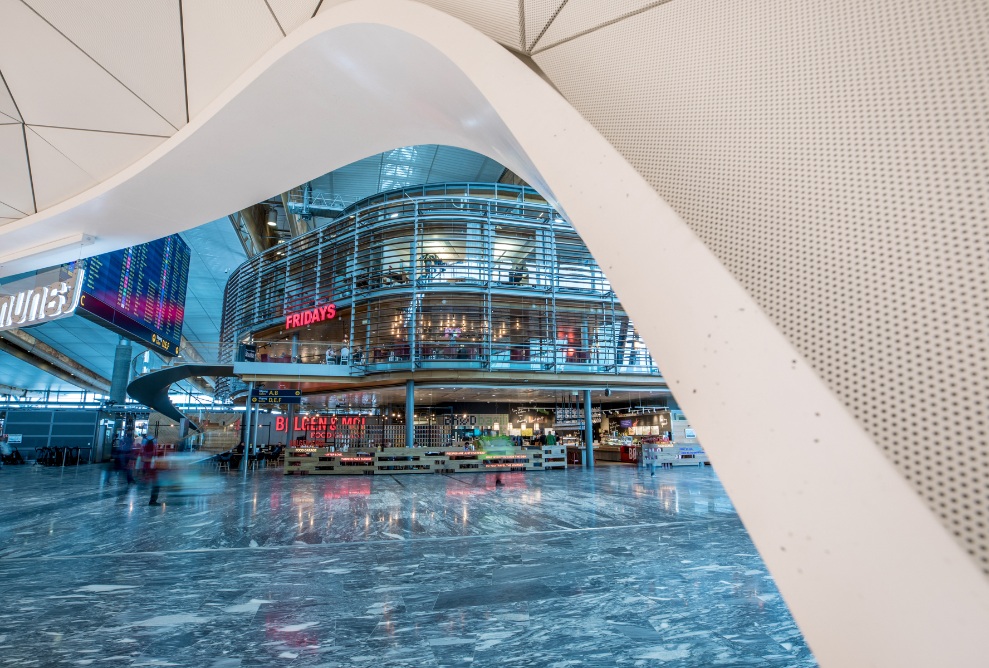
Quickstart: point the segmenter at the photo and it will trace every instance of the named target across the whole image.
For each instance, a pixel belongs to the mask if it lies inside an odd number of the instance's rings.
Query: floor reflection
[[[164,506],[147,507],[147,490],[103,480],[97,467],[82,467],[69,476],[34,467],[5,468],[0,473],[0,597],[6,604],[0,616],[0,647],[7,665],[81,664],[98,657],[112,657],[115,665],[266,666],[285,662],[302,666],[488,666],[741,665],[810,667],[816,664],[712,469],[688,468],[650,472],[610,465],[591,472],[502,473],[500,486],[494,473],[365,477],[285,477],[276,470],[214,474],[222,493],[199,497],[163,496]]]

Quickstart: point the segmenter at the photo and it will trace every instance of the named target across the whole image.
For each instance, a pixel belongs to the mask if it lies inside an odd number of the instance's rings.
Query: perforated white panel
[[[8,0],[0,0],[0,61],[4,78],[25,122],[35,124],[152,134],[167,136],[176,131],[169,123],[78,48],[64,38],[26,5]]]
[[[519,0],[484,0],[484,2],[464,2],[464,0],[422,0],[423,3],[434,7],[466,22],[498,42],[516,50],[522,50],[522,45],[519,6]]]
[[[274,12],[283,30],[287,34],[307,21],[313,14],[319,4],[319,0],[267,0],[269,5]]]
[[[31,158],[31,173],[36,176],[34,190],[39,210],[54,205],[94,185],[96,180],[52,146],[29,127],[27,131],[27,143]]]
[[[145,155],[162,142],[164,138],[57,128],[31,127],[31,131],[40,136],[60,153],[96,180],[101,181],[108,178]]]
[[[0,81],[0,115],[0,121],[4,122],[11,121],[19,121],[20,117],[17,112],[14,102],[2,81]]]
[[[178,129],[186,123],[180,16],[178,2],[134,2],[130,0],[100,0],[96,2],[66,2],[62,0],[28,0],[28,4],[89,56],[93,58]]]
[[[566,3],[566,0],[524,0],[524,5],[526,37],[526,48],[529,49],[536,41],[548,26],[549,22]]]
[[[183,13],[190,118],[200,111],[283,36],[264,0],[183,0]]]
[[[25,142],[22,125],[0,125],[0,153],[4,158],[0,163],[0,203],[6,206],[0,208],[0,215],[7,217],[19,217],[34,213],[31,185],[25,150]]]
[[[612,0],[608,2],[601,2],[597,0],[569,0],[562,8],[535,47],[536,51],[554,44],[617,19],[628,16],[633,13],[670,0]]]
[[[535,59],[565,95],[673,205],[793,341],[977,562],[989,574],[989,444],[989,363],[986,350],[989,337],[989,197],[989,118],[989,3],[953,0],[791,3],[757,0],[743,3],[695,0],[665,4],[538,54]]]

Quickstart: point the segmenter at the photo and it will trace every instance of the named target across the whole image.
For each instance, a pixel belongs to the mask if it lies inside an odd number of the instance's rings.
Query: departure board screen
[[[190,260],[190,248],[177,234],[159,240],[82,260],[86,271],[77,313],[168,356],[179,355]]]

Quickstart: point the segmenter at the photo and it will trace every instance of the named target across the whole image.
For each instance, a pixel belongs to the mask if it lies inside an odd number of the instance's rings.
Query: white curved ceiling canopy
[[[875,128],[871,98],[845,128],[844,107],[826,103],[837,92],[863,89],[856,81],[791,97],[802,75],[818,86],[820,54],[786,44],[784,61],[750,35],[815,40],[816,30],[773,30],[781,3],[645,2],[600,3],[593,0],[431,0],[436,9],[400,0],[333,2],[184,0],[180,19],[170,3],[156,3],[161,34],[143,24],[123,41],[98,38],[138,11],[124,0],[99,3],[109,15],[98,21],[58,2],[0,0],[0,276],[126,246],[213,220],[370,154],[413,144],[447,144],[481,152],[513,170],[561,207],[583,236],[639,326],[682,407],[690,414],[733,500],[820,661],[825,665],[979,665],[988,653],[989,585],[973,559],[920,499],[896,457],[887,457],[858,419],[859,402],[879,401],[884,416],[909,390],[839,388],[844,404],[821,378],[831,367],[809,364],[828,333],[806,332],[802,319],[815,317],[813,302],[779,325],[762,310],[777,303],[806,263],[822,274],[822,290],[840,289],[828,268],[842,262],[846,236],[864,230],[867,251],[875,205],[844,229],[840,212],[823,225],[801,206],[849,205],[843,194],[860,183],[872,193],[894,173],[867,162],[848,167],[885,128]],[[932,18],[898,12],[891,0],[868,3],[833,0],[813,5],[818,24],[800,24],[807,11],[785,8],[794,25],[850,25],[834,35],[856,41],[839,55],[869,54],[867,22],[912,21],[896,38],[910,45]],[[623,47],[654,49],[649,30],[660,30],[692,57],[638,60]],[[532,56],[581,113],[531,69],[490,39]],[[975,543],[986,494],[973,489],[966,519]],[[870,63],[880,81],[901,81],[890,62]],[[751,269],[778,281],[753,297]],[[742,222],[768,239],[757,248],[747,247]],[[964,17],[965,2],[952,0],[938,16]],[[177,104],[177,53],[184,56],[182,104]],[[585,44],[593,44],[595,61],[576,68]],[[656,188],[676,202],[693,229],[658,196]],[[809,179],[839,165],[828,187]],[[759,79],[781,63],[793,68],[776,78]],[[831,246],[811,234],[839,229]],[[725,59],[701,70],[696,64],[713,53]],[[650,104],[650,95],[673,90],[663,105]],[[725,38],[741,42],[739,49],[718,50]],[[842,334],[841,346],[856,346],[854,332]],[[880,233],[875,258],[890,252]],[[79,249],[81,235],[95,236],[94,245]],[[915,144],[927,151],[928,127]],[[882,287],[893,280],[887,272],[873,283]],[[983,49],[988,40],[959,41]],[[959,29],[938,36],[949,44]],[[783,201],[796,213],[779,216]],[[634,70],[631,81],[612,74]],[[45,76],[59,85],[43,91]]]

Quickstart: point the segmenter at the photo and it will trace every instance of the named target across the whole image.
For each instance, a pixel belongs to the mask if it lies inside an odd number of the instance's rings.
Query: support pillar
[[[247,468],[249,447],[251,435],[251,422],[253,407],[251,400],[254,388],[254,381],[248,382],[248,391],[247,395],[244,420],[243,422],[245,447],[241,462],[241,466],[246,474]]]
[[[591,401],[591,390],[584,390],[583,400],[584,404],[585,432],[586,454],[584,458],[586,469],[594,469],[593,440],[593,431]]]
[[[114,436],[123,436],[125,429],[125,409],[127,396],[126,391],[130,376],[132,353],[131,342],[121,336],[115,351],[109,398],[113,403],[114,419]]]
[[[414,427],[414,380],[410,379],[406,383],[406,405],[405,409],[406,431],[406,447],[413,447],[415,434]]]
[[[253,437],[251,443],[251,454],[256,455],[258,447],[258,433],[260,424],[261,410],[260,404],[256,404],[253,422]]]

